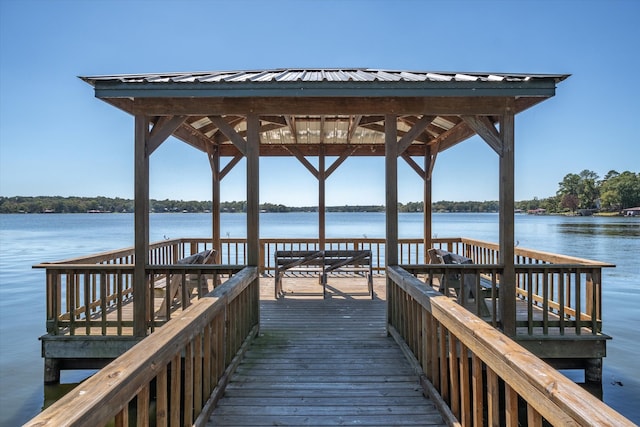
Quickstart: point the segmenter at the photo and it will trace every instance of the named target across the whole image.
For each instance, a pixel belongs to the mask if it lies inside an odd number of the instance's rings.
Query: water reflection
[[[627,223],[611,223],[589,222],[561,223],[557,224],[557,229],[560,233],[567,234],[594,235],[598,235],[614,237],[621,237],[625,238],[630,237],[640,237],[640,222],[632,220]]]

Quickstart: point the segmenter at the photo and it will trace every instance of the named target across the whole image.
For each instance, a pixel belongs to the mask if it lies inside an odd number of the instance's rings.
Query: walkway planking
[[[405,425],[442,426],[444,422],[433,402],[424,397],[416,375],[393,339],[387,336],[385,331],[386,305],[380,298],[384,291],[384,280],[376,280],[376,300],[368,299],[363,279],[329,279],[330,297],[323,300],[321,296],[322,288],[316,281],[285,279],[286,298],[277,300],[263,298],[261,305],[261,329],[227,387],[224,397],[220,400],[209,421],[209,426],[310,425]],[[273,278],[263,286],[263,297],[273,292]]]

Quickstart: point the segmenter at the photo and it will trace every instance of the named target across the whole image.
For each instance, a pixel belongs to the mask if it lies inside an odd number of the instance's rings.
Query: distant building
[[[635,207],[633,208],[622,209],[624,210],[622,211],[624,216],[640,216],[640,207]]]
[[[536,208],[538,209],[532,209],[527,211],[528,214],[538,215],[542,215],[546,214],[546,209],[540,208]]]

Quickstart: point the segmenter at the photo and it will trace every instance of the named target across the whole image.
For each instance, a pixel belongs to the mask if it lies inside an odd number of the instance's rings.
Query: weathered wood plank
[[[340,289],[342,282],[350,282],[341,278],[332,294],[332,298],[322,299],[322,295],[296,299],[289,297],[277,300],[263,300],[261,304],[261,331],[236,371],[209,421],[209,425],[335,425],[346,424],[369,425],[445,425],[433,402],[424,396],[414,371],[393,339],[387,336],[385,328],[385,301],[350,296],[349,289]],[[344,291],[345,299],[333,298]]]

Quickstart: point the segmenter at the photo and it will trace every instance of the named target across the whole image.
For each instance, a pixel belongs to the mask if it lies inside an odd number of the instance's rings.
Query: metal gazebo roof
[[[96,96],[131,114],[144,114],[160,120],[169,116],[185,118],[172,135],[203,151],[213,144],[222,156],[235,156],[239,153],[223,128],[228,125],[241,135],[246,131],[245,113],[250,112],[261,115],[260,156],[290,156],[293,146],[300,155],[317,155],[321,146],[326,155],[342,156],[348,149],[349,155],[366,156],[379,156],[384,154],[384,114],[392,113],[398,115],[398,137],[412,131],[418,121],[424,122],[405,151],[406,155],[423,155],[425,144],[442,151],[468,138],[476,133],[462,117],[466,115],[483,116],[495,124],[508,103],[517,113],[555,95],[555,84],[567,78],[565,74],[467,73],[389,70],[356,68],[322,69],[283,69],[270,70],[132,74],[80,77],[94,87]]]

